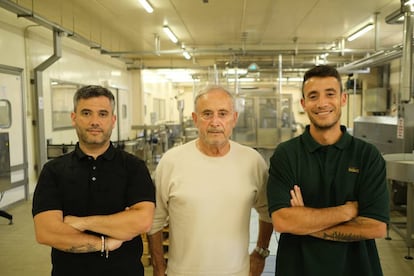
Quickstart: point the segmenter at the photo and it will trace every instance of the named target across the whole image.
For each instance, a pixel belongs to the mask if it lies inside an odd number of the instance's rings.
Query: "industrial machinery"
[[[10,158],[9,141],[9,137],[8,133],[0,133],[0,188],[1,198],[2,196],[4,191],[5,191],[13,187],[11,180],[11,173]],[[9,224],[12,224],[12,215],[4,211],[0,210],[0,216],[1,216],[9,220]]]
[[[391,194],[391,211],[393,214],[390,225],[404,240],[408,249],[408,254],[404,257],[407,259],[414,259],[410,254],[410,248],[414,247],[414,153],[397,153],[395,154],[388,154],[384,155],[386,162],[387,177],[390,191],[394,191]],[[400,197],[397,193],[396,185],[399,185],[405,188],[403,194],[402,192]]]
[[[273,150],[280,142],[293,138],[293,134],[296,129],[292,109],[292,96],[288,94],[273,95],[260,93],[257,92],[236,96],[236,108],[239,114],[238,122],[233,132],[233,139],[242,144],[258,149],[269,149]]]
[[[404,240],[408,249],[408,254],[404,257],[411,260],[410,248],[414,247],[414,152],[414,104],[401,104],[400,110],[404,113],[404,117],[378,116],[374,116],[358,117],[354,122],[354,136],[362,139],[376,146],[384,156],[386,161],[387,179],[390,195],[390,202],[391,220],[388,228],[393,228]]]

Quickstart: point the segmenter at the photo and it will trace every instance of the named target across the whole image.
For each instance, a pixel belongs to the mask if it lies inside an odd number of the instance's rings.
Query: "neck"
[[[79,141],[79,146],[80,148],[86,155],[91,156],[95,159],[97,159],[97,157],[101,155],[108,149],[110,144],[109,142],[102,145],[96,144],[84,144],[80,142]]]
[[[339,125],[338,126],[334,126],[330,128],[326,129],[317,128],[311,124],[310,129],[310,133],[314,140],[317,142],[322,145],[330,145],[334,144],[341,138],[342,134],[342,132]]]
[[[227,143],[219,145],[210,145],[204,144],[198,139],[196,142],[196,146],[199,151],[208,156],[217,157],[223,156],[227,154],[229,152],[230,148],[230,144],[227,140]]]

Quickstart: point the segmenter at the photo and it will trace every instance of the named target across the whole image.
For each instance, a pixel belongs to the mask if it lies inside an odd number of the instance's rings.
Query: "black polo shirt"
[[[119,212],[132,205],[144,201],[155,202],[155,189],[148,170],[144,162],[133,155],[116,148],[111,144],[107,151],[96,159],[83,153],[77,145],[74,151],[46,163],[40,175],[34,194],[32,215],[49,210],[62,210],[64,215],[84,216],[99,215],[107,215]],[[141,237],[139,236],[132,240],[124,242],[120,248],[111,252],[108,259],[103,258],[98,252],[76,254],[65,252],[52,248],[52,260],[54,275],[143,275],[143,269],[140,260],[143,250]]]
[[[317,143],[311,136],[308,125],[303,134],[279,145],[270,160],[269,178],[267,190],[270,214],[281,208],[290,207],[290,191],[295,184],[299,185],[304,199],[305,207],[323,208],[341,205],[348,201],[358,201],[359,207],[359,215],[385,222],[389,221],[389,200],[386,182],[385,160],[374,146],[352,136],[347,133],[345,126],[340,126],[343,134],[339,141],[333,145],[323,146]],[[382,275],[381,268],[374,239],[357,242],[341,242],[329,241],[308,236],[293,235],[284,233],[280,238],[277,255],[276,275],[378,275]]]

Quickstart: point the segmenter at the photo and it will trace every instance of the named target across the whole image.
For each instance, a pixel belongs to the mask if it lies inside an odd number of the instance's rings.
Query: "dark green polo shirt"
[[[303,134],[279,145],[270,160],[269,178],[267,190],[270,214],[281,208],[290,207],[290,191],[296,183],[300,186],[306,207],[323,208],[341,205],[348,201],[358,201],[359,207],[359,215],[379,220],[385,222],[389,221],[389,200],[386,179],[385,161],[379,152],[374,146],[352,136],[347,133],[345,127],[341,126],[343,135],[335,145],[323,146],[317,143],[311,136],[308,125]],[[341,242],[329,241],[308,236],[301,236],[284,233],[280,237],[278,248],[276,266],[276,275],[365,275],[382,275],[381,268],[374,239],[357,242]]]

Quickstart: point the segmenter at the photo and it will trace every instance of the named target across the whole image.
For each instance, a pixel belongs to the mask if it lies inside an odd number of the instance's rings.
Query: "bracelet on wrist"
[[[102,234],[101,236],[101,256],[103,256],[105,251],[105,238]]]
[[[106,253],[105,256],[107,260],[109,256],[109,251],[108,246],[106,241],[106,237],[104,237],[105,242],[104,245],[105,251]]]

